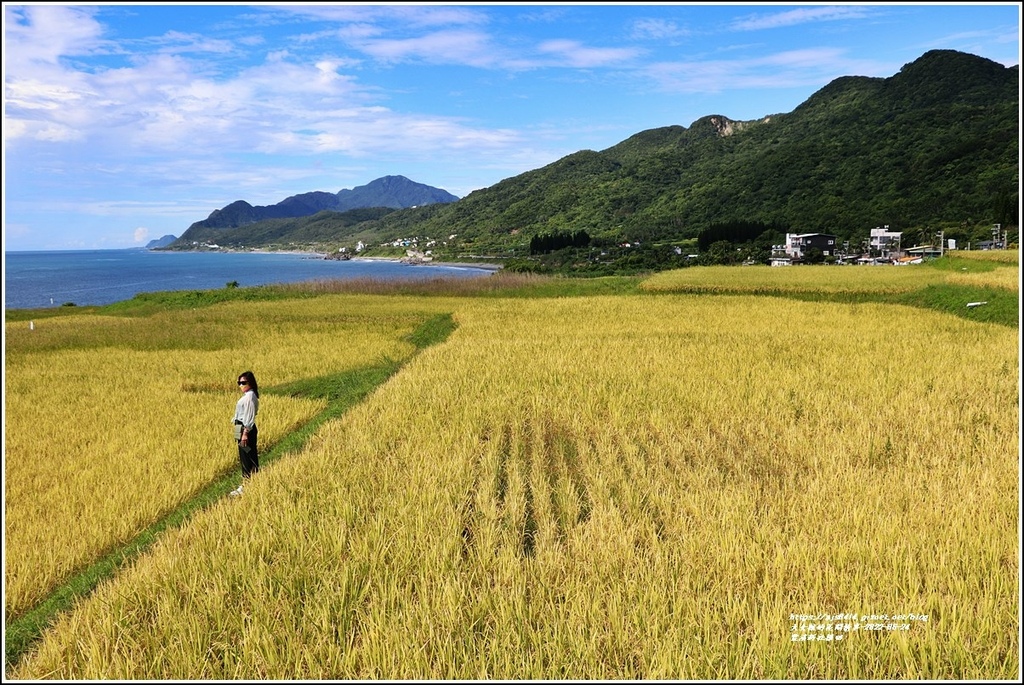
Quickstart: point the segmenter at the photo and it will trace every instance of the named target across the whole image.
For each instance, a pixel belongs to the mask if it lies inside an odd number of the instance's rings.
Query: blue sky
[[[1013,66],[1020,63],[1020,8],[1017,3],[907,4],[546,4],[132,4],[4,3],[4,251],[134,247],[166,234],[180,235],[189,225],[237,199],[264,206],[298,193],[358,187],[384,175],[400,175],[462,196],[583,149],[603,150],[644,129],[690,124],[711,113],[743,121],[792,110],[838,76],[889,77],[930,49],[955,49]]]

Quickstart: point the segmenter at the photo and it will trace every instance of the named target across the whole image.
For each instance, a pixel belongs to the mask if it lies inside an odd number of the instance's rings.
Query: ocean
[[[476,277],[489,275],[493,270],[467,266],[411,265],[391,260],[353,259],[347,261],[329,260],[312,254],[280,253],[165,252],[142,249],[4,252],[4,308],[11,309],[59,307],[69,302],[79,306],[103,305],[133,298],[138,293],[164,291],[217,289],[235,280],[240,287],[330,279],[427,279],[441,277]]]

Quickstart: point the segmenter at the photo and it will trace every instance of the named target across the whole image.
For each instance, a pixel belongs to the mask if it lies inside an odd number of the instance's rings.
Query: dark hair
[[[252,371],[247,370],[239,375],[239,379],[243,379],[247,380],[249,386],[256,396],[259,397],[259,393],[258,386],[255,376]]]

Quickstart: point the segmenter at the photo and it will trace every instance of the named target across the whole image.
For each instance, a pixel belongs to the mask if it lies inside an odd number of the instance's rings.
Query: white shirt
[[[254,427],[256,416],[258,412],[259,399],[252,390],[247,390],[237,402],[233,421],[241,421],[245,428],[250,430]]]

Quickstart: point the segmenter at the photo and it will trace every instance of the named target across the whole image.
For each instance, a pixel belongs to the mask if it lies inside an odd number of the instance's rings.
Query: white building
[[[889,226],[885,225],[884,227],[871,229],[870,234],[869,249],[872,254],[878,254],[884,258],[893,257],[899,257],[901,250],[901,240],[902,232],[895,232],[889,231]]]

